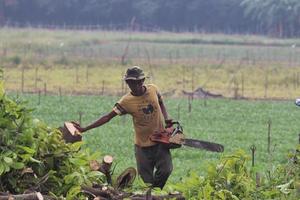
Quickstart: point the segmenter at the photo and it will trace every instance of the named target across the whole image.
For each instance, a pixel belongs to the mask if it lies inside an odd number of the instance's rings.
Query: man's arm
[[[160,100],[159,103],[161,110],[165,120],[168,120],[168,114],[165,106],[163,100]]]
[[[111,111],[111,112],[104,115],[94,122],[89,125],[85,127],[81,127],[78,123],[73,122],[73,123],[75,127],[76,128],[77,128],[79,132],[84,132],[97,127],[101,126],[106,123],[108,122],[118,114],[114,111]]]

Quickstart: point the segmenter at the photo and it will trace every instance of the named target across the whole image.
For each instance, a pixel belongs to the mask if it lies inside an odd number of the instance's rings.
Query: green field
[[[239,149],[242,149],[250,155],[250,146],[255,145],[257,150],[255,164],[258,171],[264,173],[275,165],[287,162],[286,155],[295,148],[298,143],[298,134],[300,131],[300,125],[298,121],[300,109],[294,105],[294,101],[249,101],[225,99],[194,100],[192,103],[192,109],[190,113],[188,111],[188,103],[186,99],[175,99],[165,98],[166,104],[171,117],[181,122],[184,128],[185,133],[188,137],[201,139],[220,143],[225,146],[225,150],[224,154],[229,154],[234,152]],[[111,109],[119,97],[91,96],[40,96],[40,105],[38,95],[22,95],[18,97],[27,101],[30,107],[34,108],[33,117],[41,119],[53,127],[57,127],[62,125],[64,121],[79,120],[79,113],[82,113],[82,124],[86,125]],[[100,151],[103,155],[108,154],[113,155],[117,164],[116,172],[120,172],[127,167],[135,165],[133,150],[133,130],[130,116],[117,117],[107,124],[102,127],[89,131],[83,136],[87,147],[94,151]],[[201,174],[205,173],[207,164],[216,161],[222,154],[206,152],[184,147],[186,148],[177,149],[172,151],[174,166],[174,171],[170,179],[172,182],[178,180],[186,175],[189,170],[194,170]],[[268,122],[271,121],[271,153],[267,153],[267,148]],[[16,98],[16,94],[9,95]],[[249,167],[251,163],[249,160]]]
[[[150,80],[158,85],[163,93],[167,93],[173,97],[182,97],[182,90],[192,91],[200,87],[215,93],[221,94],[226,97],[244,97],[252,99],[293,99],[300,95],[300,80],[299,39],[279,39],[247,35],[233,35],[190,33],[180,33],[158,32],[154,33],[97,31],[82,31],[35,29],[19,29],[1,28],[0,33],[0,66],[4,68],[4,76],[6,89],[12,91],[36,92],[43,91],[54,94],[94,94],[117,95],[123,94],[126,89],[121,79],[127,67],[133,65],[141,65],[149,76]]]

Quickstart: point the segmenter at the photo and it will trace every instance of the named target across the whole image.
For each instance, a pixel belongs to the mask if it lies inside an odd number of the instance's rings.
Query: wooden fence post
[[[194,67],[192,67],[192,98],[191,96],[192,100],[191,98],[192,102],[194,98],[194,89],[195,91],[194,84],[195,84],[194,81],[194,73],[195,75],[194,71]]]
[[[60,86],[59,88],[59,97],[61,103],[62,101],[62,91]]]
[[[268,140],[267,138],[268,143],[267,150],[269,154],[271,152],[270,147],[271,149],[271,126],[272,122],[271,119],[269,119],[268,124]]]
[[[22,67],[22,71],[21,78],[21,92],[24,93],[24,73],[25,69],[23,65]]]
[[[36,67],[35,70],[35,92],[37,92],[37,88],[38,74],[38,67]]]
[[[205,95],[204,97],[204,101],[203,104],[204,102],[204,107],[208,106],[207,105],[207,95]]]
[[[78,112],[79,116],[79,124],[81,125],[82,124],[82,120],[83,112],[80,111]]]
[[[39,89],[38,94],[38,105],[40,105],[41,101],[41,91]]]
[[[192,110],[192,102],[191,104],[192,95],[188,95],[188,110],[190,114]]]
[[[264,98],[267,98],[268,88],[268,74],[266,71],[265,76],[265,80],[264,87],[265,91]]]
[[[252,158],[252,167],[254,167],[255,163],[255,155],[256,147],[257,146],[253,145],[250,147]]]
[[[185,90],[185,68],[186,67],[182,66],[183,73],[182,74],[182,80],[183,90]]]
[[[180,104],[178,104],[177,107],[177,119],[180,120]]]
[[[241,84],[241,91],[242,89],[241,94],[243,98],[244,96],[244,73],[242,73],[242,78],[241,76],[242,82],[241,81],[242,86]]]
[[[45,81],[44,86],[44,94],[46,97],[47,93],[47,83]]]
[[[105,85],[105,81],[103,79],[102,84],[101,94],[103,97],[104,93]]]

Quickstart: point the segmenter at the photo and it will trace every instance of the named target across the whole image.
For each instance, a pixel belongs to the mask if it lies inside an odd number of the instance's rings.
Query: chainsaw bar
[[[224,146],[220,144],[204,141],[193,139],[183,139],[182,144],[186,146],[192,147],[200,149],[204,149],[209,151],[218,152],[223,152],[224,150]]]

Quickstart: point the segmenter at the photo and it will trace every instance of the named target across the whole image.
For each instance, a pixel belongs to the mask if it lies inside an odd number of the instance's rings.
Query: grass
[[[297,120],[300,110],[296,107],[292,101],[250,101],[223,99],[197,100],[192,101],[192,112],[188,113],[188,104],[186,99],[173,99],[165,98],[166,103],[170,116],[182,123],[186,135],[191,138],[200,139],[220,143],[225,146],[225,150],[224,154],[229,154],[241,148],[250,155],[250,146],[255,145],[257,149],[255,158],[256,168],[259,172],[264,172],[271,169],[271,166],[287,162],[286,155],[296,147],[298,140],[298,134],[300,129],[300,125]],[[62,125],[64,121],[79,120],[79,112],[83,112],[82,119],[82,124],[86,125],[99,117],[103,114],[111,110],[118,97],[92,96],[41,96],[41,102],[38,106],[38,95],[23,94],[20,98],[27,100],[30,107],[35,108],[33,116],[43,120],[53,127],[57,127]],[[108,154],[113,155],[117,164],[116,174],[130,166],[135,166],[133,147],[133,129],[130,115],[124,117],[117,117],[110,122],[102,127],[92,130],[84,134],[84,139],[87,147],[94,151],[100,151],[103,155]],[[203,174],[209,162],[215,162],[222,154],[207,152],[184,147],[172,151],[174,168],[170,181],[177,181],[182,177],[184,177],[189,170],[194,170]],[[271,121],[271,153],[267,153],[267,147],[268,121]],[[9,94],[14,97],[17,94]]]
[[[149,82],[155,82],[160,88],[163,93],[169,93],[169,95],[175,97],[182,96],[182,90],[188,91],[192,91],[200,87],[215,93],[221,94],[226,97],[234,97],[237,95],[249,98],[267,98],[294,99],[300,96],[300,68],[280,66],[245,66],[241,67],[234,65],[225,65],[220,67],[216,65],[204,65],[188,66],[173,64],[174,65],[151,66],[143,66],[144,70],[150,77]],[[58,65],[47,68],[42,65],[29,65],[24,71],[24,78],[22,82],[22,69],[18,67],[4,69],[4,77],[7,90],[16,91],[22,91],[31,92],[44,91],[46,87],[47,92],[58,95],[60,90],[64,94],[95,94],[118,95],[126,91],[125,83],[120,80],[128,67],[112,63],[108,65],[100,64],[96,66],[90,66],[83,64],[78,65],[72,68],[65,65]]]
[[[0,66],[4,68],[4,77],[7,90],[16,91],[37,92],[46,88],[49,93],[56,94],[60,91],[64,94],[95,94],[118,95],[124,92],[125,88],[121,79],[127,67],[133,65],[141,65],[152,79],[148,81],[158,83],[163,93],[168,93],[175,97],[182,97],[182,90],[191,91],[199,87],[227,97],[242,96],[249,98],[293,99],[300,95],[300,72],[298,56],[300,52],[299,45],[299,40],[282,40],[257,36],[227,35],[216,34],[212,35],[191,33],[170,33],[166,32],[152,33],[96,31],[77,31],[34,29],[19,29],[1,28],[0,33]],[[22,72],[24,68],[24,79],[22,79]]]

